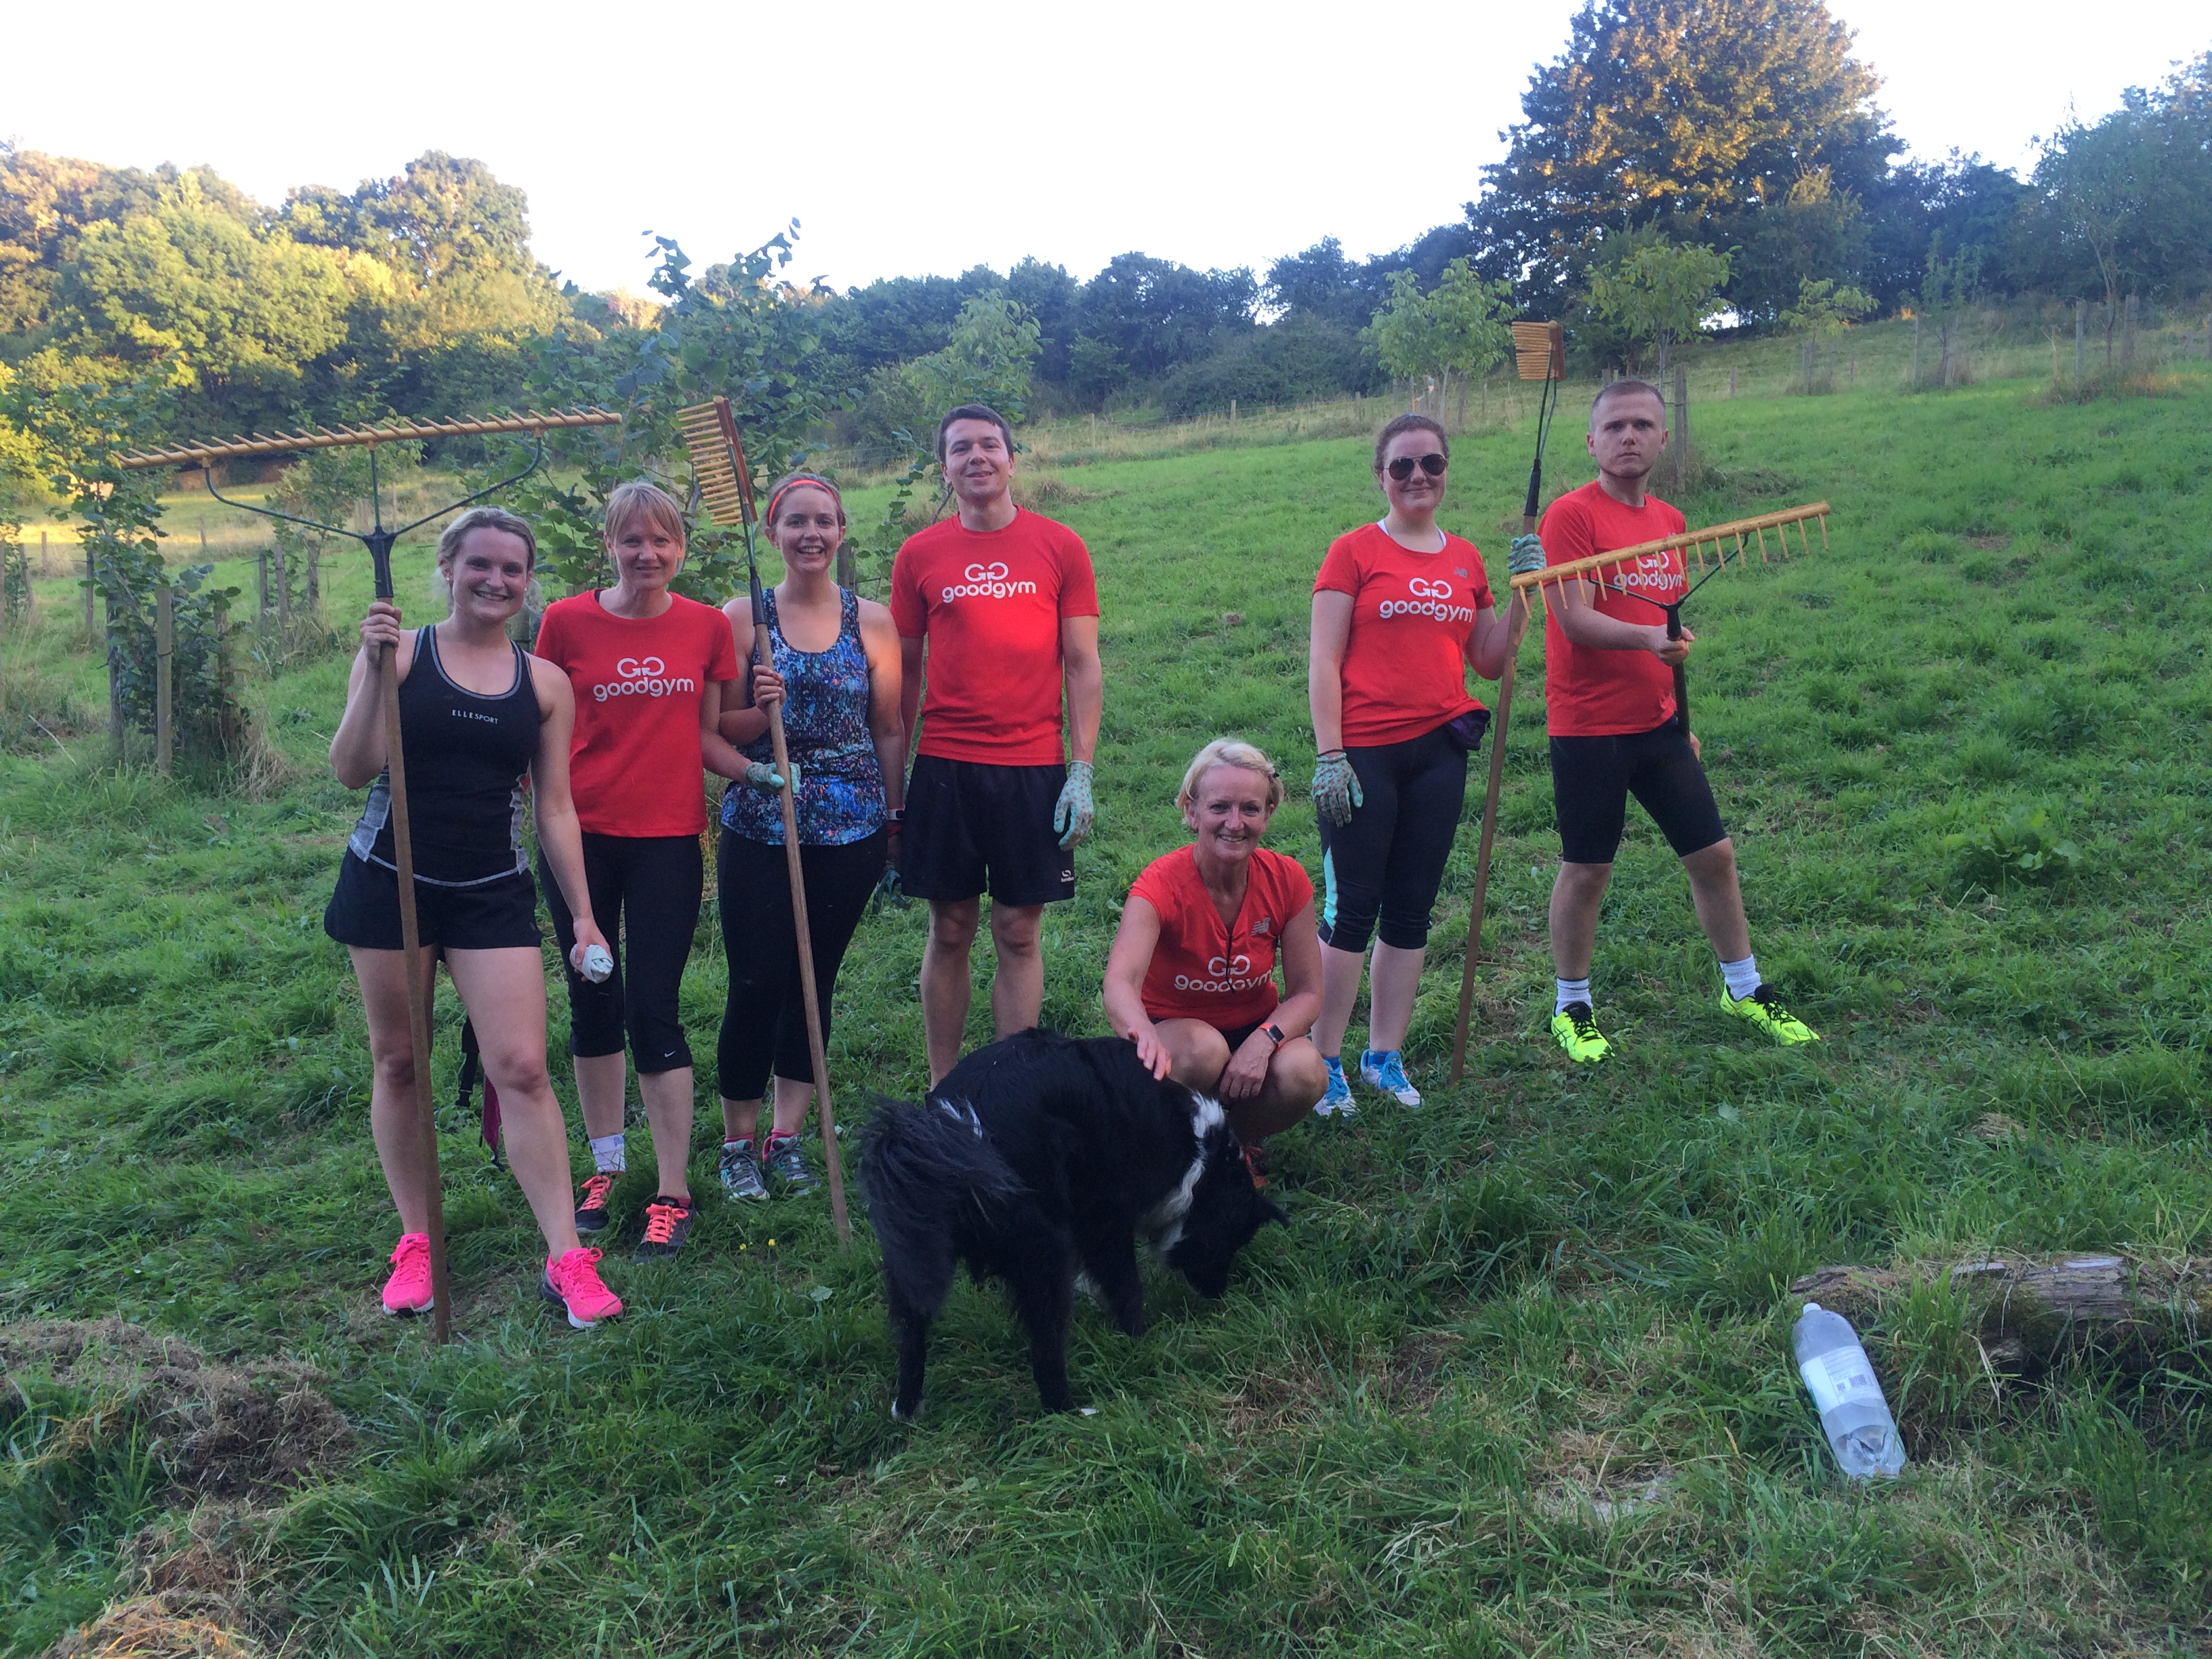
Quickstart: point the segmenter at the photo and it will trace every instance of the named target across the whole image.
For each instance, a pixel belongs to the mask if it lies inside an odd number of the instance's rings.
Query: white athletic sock
[[[1555,1014],[1563,1013],[1571,1004],[1578,1002],[1588,1006],[1591,1003],[1590,981],[1587,977],[1577,980],[1555,979],[1556,993]]]
[[[1747,955],[1739,961],[1721,963],[1728,993],[1731,1000],[1741,1000],[1749,996],[1759,988],[1761,981],[1754,956]]]
[[[623,1173],[626,1168],[624,1158],[624,1133],[619,1131],[611,1135],[590,1138],[589,1144],[595,1160],[596,1170],[600,1173]]]

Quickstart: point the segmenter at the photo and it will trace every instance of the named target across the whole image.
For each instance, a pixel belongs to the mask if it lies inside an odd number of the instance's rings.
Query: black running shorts
[[[1673,720],[1650,732],[1623,735],[1550,738],[1556,815],[1566,862],[1607,865],[1613,861],[1625,827],[1626,799],[1632,793],[1658,826],[1678,856],[1686,856],[1721,842],[1727,834],[1704,769],[1679,721]]]
[[[1075,890],[1073,851],[1061,849],[1052,826],[1055,806],[1066,779],[1065,766],[1012,766],[953,760],[923,755],[915,760],[906,796],[901,854],[901,882],[905,892],[924,900],[946,902],[975,898],[987,890],[996,902],[1024,907],[1073,898]]]
[[[543,937],[536,920],[537,889],[529,871],[522,870],[479,884],[452,888],[417,880],[415,887],[420,944],[455,950],[538,949]],[[398,908],[398,887],[396,872],[349,851],[343,855],[337,888],[325,910],[325,931],[340,945],[397,951],[403,947]]]

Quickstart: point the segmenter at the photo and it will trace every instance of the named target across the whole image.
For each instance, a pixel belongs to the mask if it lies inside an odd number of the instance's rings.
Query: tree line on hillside
[[[0,145],[0,472],[26,489],[57,476],[53,457],[109,428],[161,435],[521,404],[688,395],[725,370],[785,446],[827,434],[911,450],[948,400],[982,395],[1018,411],[1154,408],[1171,416],[1375,388],[1389,376],[1440,376],[1462,395],[1499,361],[1509,314],[1563,317],[1583,364],[1650,367],[1719,319],[1748,330],[1825,329],[1902,310],[1954,317],[1973,302],[2028,296],[2183,301],[2212,287],[2212,51],[2096,120],[2065,119],[2025,177],[1971,156],[1907,157],[1875,101],[1879,82],[1820,0],[1589,0],[1558,59],[1534,72],[1503,160],[1486,168],[1462,214],[1386,254],[1355,258],[1331,237],[1256,270],[1205,270],[1132,251],[1084,281],[1040,259],[951,276],[893,277],[839,292],[793,276],[793,228],[748,257],[698,270],[665,239],[649,297],[579,292],[532,255],[524,193],[474,161],[432,152],[349,191],[308,186],[268,207],[204,167],[118,168]]]

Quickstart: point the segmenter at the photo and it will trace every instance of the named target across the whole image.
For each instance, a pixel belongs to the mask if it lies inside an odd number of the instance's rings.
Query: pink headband
[[[771,527],[776,521],[777,510],[782,498],[794,489],[804,487],[818,488],[831,495],[837,506],[841,520],[843,517],[842,495],[836,487],[826,480],[814,476],[802,474],[787,480],[770,495],[767,517]]]

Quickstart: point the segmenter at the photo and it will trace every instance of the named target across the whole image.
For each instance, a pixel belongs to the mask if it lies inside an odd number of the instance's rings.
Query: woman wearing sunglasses
[[[1505,619],[1496,613],[1479,550],[1435,523],[1445,491],[1449,446],[1442,426],[1425,416],[1405,415],[1389,422],[1376,440],[1374,472],[1389,508],[1382,520],[1340,537],[1330,547],[1314,586],[1308,690],[1319,757],[1312,787],[1323,852],[1322,1007],[1310,1035],[1328,1065],[1328,1088],[1316,1111],[1351,1115],[1355,1108],[1340,1056],[1370,939],[1374,943],[1368,1040],[1359,1066],[1364,1081],[1411,1107],[1422,1098],[1404,1073],[1401,1053],[1418,990],[1431,915],[1463,807],[1468,760],[1489,721],[1488,710],[1467,690],[1467,671],[1496,679],[1528,615],[1522,598]]]

